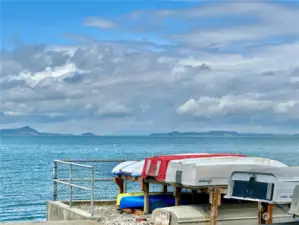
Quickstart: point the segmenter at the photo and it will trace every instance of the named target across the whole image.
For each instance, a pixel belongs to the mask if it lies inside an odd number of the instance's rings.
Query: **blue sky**
[[[101,40],[126,40],[131,39],[131,35],[124,31],[126,28],[124,23],[121,30],[109,30],[93,29],[83,26],[84,19],[91,16],[100,17],[107,20],[120,20],[127,17],[125,15],[140,10],[147,10],[152,11],[165,8],[170,9],[179,9],[188,7],[194,5],[194,2],[156,1],[99,1],[39,1],[4,1],[3,6],[3,32],[4,46],[12,46],[12,37],[16,37],[21,38],[22,42],[30,44],[35,43],[58,44],[63,44],[70,43],[70,40],[64,37],[64,35],[72,34],[81,35],[89,35]],[[144,34],[144,38],[154,36],[150,34]],[[32,34],[38,32],[38,36]],[[169,24],[170,28],[175,25]]]
[[[291,133],[298,132],[299,122],[299,31],[297,21],[299,21],[299,1],[125,1],[26,1],[2,1],[1,59],[1,127],[14,127],[28,125],[47,131],[76,132],[90,131],[100,134],[136,134],[175,130],[187,131],[220,130],[235,130],[243,132],[260,132]]]

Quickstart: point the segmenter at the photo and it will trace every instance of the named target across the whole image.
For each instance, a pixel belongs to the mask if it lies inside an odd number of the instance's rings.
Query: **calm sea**
[[[46,210],[46,200],[52,198],[52,185],[51,181],[52,177],[52,161],[55,159],[74,158],[79,159],[101,158],[105,157],[118,158],[127,157],[131,158],[138,157],[151,156],[156,154],[198,152],[220,152],[241,153],[251,156],[258,156],[267,157],[278,160],[290,165],[299,165],[299,139],[287,137],[281,138],[258,138],[254,137],[250,138],[233,138],[227,137],[223,138],[207,137],[165,137],[161,138],[149,137],[1,137],[0,144],[0,222],[6,221],[29,220],[45,220]]]

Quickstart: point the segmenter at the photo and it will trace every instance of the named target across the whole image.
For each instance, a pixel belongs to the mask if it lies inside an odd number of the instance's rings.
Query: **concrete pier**
[[[97,222],[93,221],[82,220],[80,221],[62,221],[42,222],[14,222],[0,223],[0,225],[100,225]]]

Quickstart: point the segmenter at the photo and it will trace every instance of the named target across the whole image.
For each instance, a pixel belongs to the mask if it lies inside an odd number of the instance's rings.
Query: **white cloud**
[[[289,116],[293,117],[295,111],[297,115],[297,119],[299,119],[299,100],[281,101],[275,101],[259,99],[255,94],[246,94],[244,95],[236,96],[228,95],[217,98],[218,97],[208,97],[204,96],[197,99],[190,99],[178,108],[177,111],[180,114],[184,114],[189,115],[195,117],[205,117],[209,118],[216,117],[224,117],[230,115],[244,115],[248,117],[254,115],[253,113],[266,111],[269,116],[276,116],[273,114],[284,114],[284,116]]]
[[[187,115],[191,118],[196,117],[223,118],[232,115],[247,118],[250,113],[263,112],[261,116],[270,124],[275,122],[277,115],[284,118],[285,125],[293,120],[298,121],[298,86],[293,82],[299,65],[295,58],[298,44],[294,43],[263,48],[249,52],[245,55],[234,53],[215,53],[200,51],[195,55],[189,56],[181,53],[180,49],[167,49],[163,52],[157,52],[145,49],[137,44],[133,47],[124,43],[100,43],[78,46],[73,54],[69,56],[63,65],[56,66],[52,64],[46,65],[42,71],[37,71],[26,68],[27,73],[21,72],[15,75],[2,76],[0,80],[3,90],[1,97],[2,101],[1,110],[11,120],[24,120],[25,115],[28,123],[40,121],[44,123],[87,119],[113,122],[113,118],[119,122],[124,118],[134,118],[130,123],[134,125],[134,121],[153,121],[149,128],[159,130],[161,124],[166,129],[171,125],[181,123],[184,118],[180,115]],[[12,62],[16,64],[24,65],[20,58]],[[128,123],[124,123],[124,130],[130,129]],[[181,104],[177,112],[174,108]],[[47,56],[50,63],[52,56]],[[46,55],[51,53],[43,51]],[[39,57],[45,57],[41,53]],[[267,72],[268,76],[262,75]],[[120,129],[114,126],[115,130]]]
[[[230,2],[223,4],[209,4],[201,8],[187,9],[157,13],[151,12],[152,16],[157,18],[150,22],[159,23],[161,18],[172,18],[189,25],[186,19],[203,20],[220,16],[231,15],[236,18],[245,15],[256,19],[256,23],[238,22],[238,26],[224,25],[211,28],[193,26],[191,32],[169,34],[165,28],[161,35],[175,37],[182,41],[185,45],[157,45],[149,42],[135,41],[103,42],[94,40],[85,42],[77,46],[31,46],[21,45],[12,50],[1,53],[1,74],[0,78],[1,92],[1,123],[14,124],[26,123],[46,131],[54,131],[59,128],[71,132],[91,131],[97,133],[111,133],[121,131],[160,131],[169,131],[177,128],[182,130],[200,127],[204,129],[235,128],[242,130],[259,128],[259,132],[275,130],[290,132],[298,131],[299,123],[299,90],[298,73],[299,63],[298,59],[299,41],[297,25],[298,9],[271,3],[249,2],[241,3]],[[119,26],[113,22],[89,17],[87,25],[109,28]],[[268,44],[265,39],[273,40],[278,34],[281,39],[275,43]],[[159,19],[157,14],[165,14]],[[143,10],[137,16],[142,16]]]
[[[202,27],[196,28],[196,26],[189,31],[184,33],[173,35],[173,38],[189,45],[197,47],[210,47],[214,48],[225,47],[233,43],[244,42],[251,45],[256,45],[257,41],[261,41],[273,38],[280,38],[281,36],[292,37],[299,37],[299,30],[297,24],[293,22],[299,20],[299,8],[288,6],[279,5],[274,3],[256,2],[228,2],[213,4],[207,4],[203,6],[199,6],[194,8],[189,8],[181,10],[164,10],[157,12],[158,16],[180,20],[184,18],[192,20],[195,22],[198,20],[206,20],[209,24],[209,18],[222,17],[227,16],[226,21],[243,19],[244,18],[252,18],[243,24],[236,23],[236,25],[224,25],[217,27],[210,28]],[[285,15],[283,16],[272,16],[274,15]]]
[[[90,17],[85,19],[84,24],[87,26],[93,27],[97,27],[107,29],[115,28],[119,25],[114,22],[109,20],[102,19],[97,17]]]
[[[131,114],[131,109],[122,103],[118,100],[111,100],[113,101],[109,101],[100,105],[98,105],[98,109],[96,110],[96,114],[102,116],[122,116]]]

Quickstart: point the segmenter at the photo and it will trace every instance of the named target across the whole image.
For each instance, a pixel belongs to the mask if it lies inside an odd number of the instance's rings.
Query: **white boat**
[[[296,185],[299,185],[299,167],[286,167],[284,168],[276,168],[258,169],[254,169],[247,171],[237,171],[233,172],[229,180],[229,184],[227,192],[226,198],[269,203],[270,204],[290,204],[292,200],[292,196]]]
[[[205,205],[187,205],[185,206],[180,206],[170,207],[155,209],[152,214],[152,218],[155,225],[205,225],[210,224],[210,208]],[[220,225],[257,225],[258,221],[257,203],[239,203],[237,204],[231,204],[223,205],[219,206],[219,210],[217,224]],[[288,208],[285,206],[281,206],[284,208],[276,207],[273,208],[273,223],[293,222],[295,220],[292,215],[284,213]]]
[[[191,159],[187,159],[173,160],[169,162],[168,167],[166,171],[165,182],[168,183],[181,183],[178,181],[176,181],[177,175],[179,175],[181,172],[183,168],[183,164],[190,164],[195,163],[201,161],[201,158],[189,158]],[[215,161],[213,159],[225,158],[223,157],[212,157],[214,158],[209,158],[209,161],[211,162]],[[232,157],[230,156],[224,156],[227,157]],[[236,156],[231,156],[234,157]],[[206,158],[205,159],[206,161]]]
[[[115,175],[119,175],[121,174],[121,170],[125,168],[126,167],[138,162],[139,161],[124,161],[126,162],[122,162],[116,166],[112,169],[112,173]]]
[[[143,160],[141,161],[139,161],[123,168],[124,169],[121,169],[120,173],[123,175],[134,177],[139,177],[141,176],[144,164],[145,161]]]
[[[289,212],[290,214],[294,215],[299,216],[299,185],[294,189],[294,193],[293,193],[291,206]]]
[[[260,168],[287,167],[287,165],[278,161],[273,160],[265,158],[249,157],[214,157],[212,158],[184,159],[185,160],[174,160],[170,162],[167,169],[166,174],[165,182],[170,183],[175,183],[183,185],[187,187],[196,187],[219,186],[227,186],[230,177],[233,172],[239,170],[248,170],[256,168]]]

